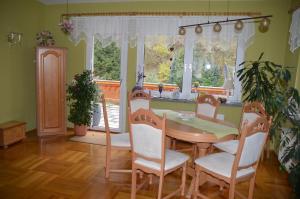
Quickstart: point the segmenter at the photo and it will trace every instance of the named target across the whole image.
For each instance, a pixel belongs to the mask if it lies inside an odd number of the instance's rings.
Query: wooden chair
[[[196,104],[195,115],[200,118],[213,121],[216,121],[217,111],[220,105],[220,103],[214,96],[205,94],[206,95],[199,95],[196,100]],[[195,158],[198,157],[198,152],[199,144],[192,144],[194,145],[190,148],[184,149],[180,151],[185,151],[192,150],[193,152],[193,162]],[[176,145],[174,140],[172,140],[172,146],[174,146]],[[212,151],[212,147],[210,145],[210,151]]]
[[[217,114],[217,110],[220,104],[220,103],[214,96],[210,95],[201,95],[197,97],[196,104],[196,116],[201,117],[205,119],[216,119]]]
[[[242,125],[247,121],[249,125],[250,124],[256,121],[256,119],[263,117],[267,117],[264,106],[259,102],[248,102],[244,104],[242,112],[242,116],[240,122],[239,130],[241,133],[242,127]],[[213,146],[221,150],[222,151],[227,152],[232,154],[236,154],[238,146],[239,141],[236,139],[239,138],[235,135],[231,137],[232,138],[234,138],[232,140],[222,141],[215,144]],[[230,138],[230,137],[228,135],[228,138]]]
[[[147,93],[142,90],[136,90],[128,95],[128,104],[130,112],[131,113],[135,112],[136,111],[141,108],[146,109],[150,109],[150,102],[151,98],[150,94]]]
[[[104,95],[101,95],[101,99],[103,110],[104,122],[105,126],[106,138],[106,153],[105,172],[105,178],[109,178],[111,172],[120,173],[130,173],[131,171],[132,170],[112,169],[111,168],[111,164],[110,166],[111,160],[111,154],[112,150],[125,150],[130,151],[131,149],[129,134],[130,133],[115,134],[111,135],[110,131],[107,112],[106,107],[106,103]]]
[[[166,125],[166,116],[164,115],[162,119],[155,115],[151,110],[140,109],[135,112],[129,116],[130,128],[130,137],[132,149],[132,182],[131,199],[135,199],[137,190],[136,187],[136,175],[138,170],[149,174],[153,174],[159,177],[159,182],[158,199],[162,198],[163,185],[164,181],[164,176],[178,169],[182,168],[183,171],[182,176],[182,180],[180,188],[166,196],[164,198],[169,198],[180,192],[182,196],[184,195],[186,176],[186,165],[189,158],[188,156],[182,153],[171,150],[165,149]]]
[[[249,125],[245,122],[239,141],[237,152],[235,155],[225,152],[216,153],[199,158],[195,160],[196,170],[196,180],[194,192],[194,199],[196,199],[198,195],[199,197],[207,199],[208,197],[199,192],[199,187],[208,181],[216,183],[220,186],[229,187],[229,199],[233,199],[235,192],[241,197],[246,198],[238,192],[236,192],[235,187],[237,183],[238,183],[250,180],[250,183],[248,195],[248,199],[253,198],[254,187],[256,174],[260,156],[267,139],[271,121],[265,117],[261,117],[254,122]]]

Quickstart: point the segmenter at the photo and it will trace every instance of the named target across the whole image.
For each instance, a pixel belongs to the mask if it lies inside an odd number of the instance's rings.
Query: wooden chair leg
[[[176,139],[171,139],[171,148],[172,150],[176,150]]]
[[[182,176],[181,192],[181,196],[184,196],[185,195],[185,191],[186,177],[186,171],[187,163],[185,163],[183,167]]]
[[[200,171],[196,166],[196,169],[195,180],[196,178],[195,182],[193,194],[193,199],[197,199],[198,191],[199,193],[199,181],[200,175]]]
[[[248,198],[248,199],[252,199],[253,198],[255,183],[255,176],[253,176],[250,181],[249,189]]]
[[[163,186],[164,180],[164,175],[165,174],[161,173],[159,183],[158,198],[159,199],[163,198],[162,197]]]
[[[192,162],[194,163],[196,158],[198,158],[197,149],[197,145],[195,144],[193,144],[192,149]]]
[[[153,175],[151,174],[149,174],[149,184],[152,185],[153,183]]]
[[[110,167],[111,157],[111,153],[110,149],[106,149],[106,157],[105,172],[105,178],[109,178],[110,174]]]
[[[133,165],[132,167],[132,180],[131,195],[131,199],[135,199],[136,197],[136,184],[137,178],[136,174],[137,176],[136,172],[137,172],[135,167]]]
[[[235,189],[235,183],[230,183],[229,194],[229,195],[228,199],[234,199]]]

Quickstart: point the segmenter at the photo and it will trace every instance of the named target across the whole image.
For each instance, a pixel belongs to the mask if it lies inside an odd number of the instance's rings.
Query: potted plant
[[[91,124],[91,119],[95,106],[98,101],[98,94],[97,87],[95,82],[93,82],[92,75],[91,71],[85,70],[83,73],[75,75],[73,81],[68,85],[67,90],[67,98],[68,104],[70,108],[70,112],[68,118],[68,120],[74,124],[74,130],[76,135],[85,135],[87,130],[87,126]]]
[[[263,53],[262,53],[257,61],[249,61],[241,63],[244,67],[237,72],[237,75],[242,84],[243,92],[243,101],[259,101],[264,104],[266,111],[272,118],[272,125],[270,131],[271,139],[276,142],[277,135],[281,133],[283,127],[288,123],[291,130],[289,136],[282,136],[281,141],[282,145],[288,145],[291,141],[291,137],[295,138],[291,144],[283,154],[280,161],[283,165],[291,159],[293,159],[293,164],[290,168],[289,179],[297,196],[300,197],[300,122],[296,118],[297,113],[300,103],[300,98],[297,89],[288,86],[291,76],[288,68],[274,63],[270,61],[262,61]]]

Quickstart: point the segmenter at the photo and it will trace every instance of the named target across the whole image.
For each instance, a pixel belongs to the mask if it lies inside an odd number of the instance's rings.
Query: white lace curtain
[[[290,43],[290,51],[293,52],[299,47],[300,47],[300,8],[297,9],[297,10],[293,12],[291,25],[290,28],[289,33],[290,31],[289,45]]]
[[[96,16],[94,17],[72,17],[71,20],[74,25],[74,29],[70,36],[70,39],[77,44],[82,40],[89,40],[93,37],[101,41],[103,46],[105,46],[112,42],[119,44],[125,36],[128,40],[130,47],[136,47],[138,37],[143,38],[148,35],[165,35],[174,36],[178,35],[178,27],[182,25],[195,24],[210,21],[226,20],[227,17],[221,16],[212,16],[208,18],[207,16],[187,16],[183,17],[175,16]],[[253,23],[244,23],[244,27],[242,31],[237,33],[234,28],[234,22],[229,24],[222,24],[222,31],[219,33],[214,33],[212,25],[203,27],[203,31],[199,37],[210,40],[217,38],[225,39],[223,41],[229,41],[233,38],[238,38],[238,42],[243,42],[244,46],[248,46],[252,37],[255,33],[255,28]],[[241,16],[229,16],[230,19],[241,18]],[[194,31],[194,27],[186,29],[189,31]]]

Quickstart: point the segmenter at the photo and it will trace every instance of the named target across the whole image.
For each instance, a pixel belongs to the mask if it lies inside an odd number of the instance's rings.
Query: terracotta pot
[[[80,136],[85,136],[87,132],[87,126],[85,125],[78,125],[74,124],[74,129],[75,135]]]

